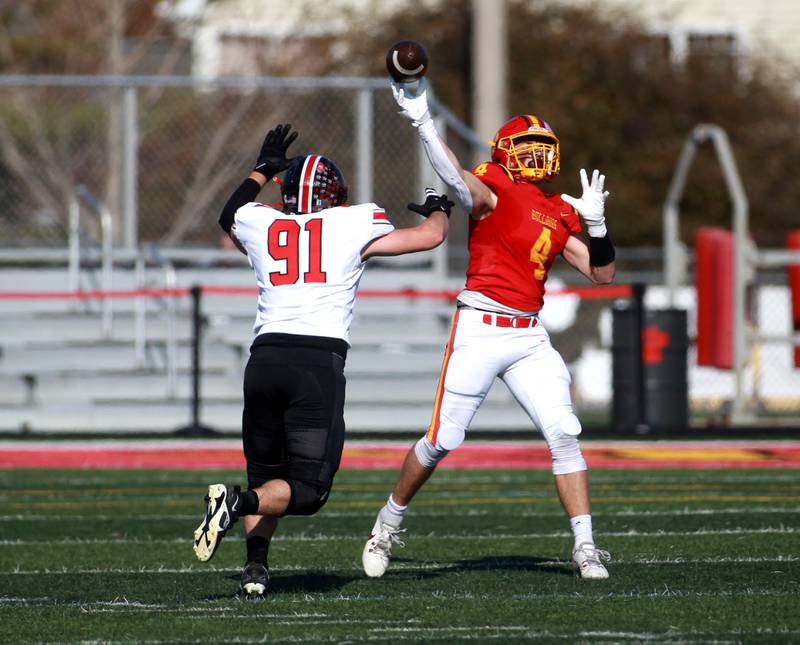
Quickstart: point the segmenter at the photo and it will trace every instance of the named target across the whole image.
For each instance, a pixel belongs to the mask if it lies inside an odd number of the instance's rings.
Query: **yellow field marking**
[[[104,508],[115,509],[126,509],[130,508],[135,504],[131,501],[125,500],[112,500],[96,501],[88,500],[83,502],[78,501],[48,502],[12,503],[4,505],[5,508],[14,509],[72,509],[91,508],[100,509]],[[165,500],[159,501],[159,505],[172,507],[187,506],[191,505],[198,508],[198,517],[204,511],[195,500]]]
[[[432,483],[427,486],[425,490],[436,490],[459,491],[463,490],[480,491],[494,491],[504,489],[508,489],[512,484],[508,482],[496,483],[471,483],[467,482],[459,483],[452,483],[443,482],[439,483]],[[384,483],[380,483],[365,485],[353,484],[345,483],[341,484],[334,482],[333,486],[333,490],[337,492],[384,492],[388,495],[390,491],[390,484]],[[548,487],[548,490],[552,489],[553,484],[550,482],[546,484],[540,484],[526,485],[525,489],[532,489]]]
[[[59,497],[76,497],[94,494],[111,495],[141,495],[166,494],[170,495],[177,494],[198,494],[203,495],[207,490],[207,486],[201,485],[196,487],[186,488],[167,487],[159,488],[133,488],[129,487],[123,488],[108,488],[101,486],[77,489],[6,489],[1,496],[33,496],[42,497],[46,496]]]
[[[205,486],[176,488],[129,488],[57,489],[21,489],[7,490],[0,494],[0,498],[43,497],[66,498],[120,495],[129,495],[138,497],[154,495],[181,495],[202,497],[205,492]],[[629,484],[621,483],[593,483],[591,487],[592,491],[690,491],[713,490],[726,486],[725,482],[691,484],[654,482]],[[431,493],[448,492],[486,492],[507,491],[516,484],[510,482],[494,483],[442,483],[430,483],[425,490]],[[382,483],[362,485],[345,483],[341,484],[334,483],[334,493],[348,493],[389,492],[389,485]],[[782,484],[759,486],[761,492],[777,491],[788,492],[800,491],[800,484]],[[554,491],[552,481],[536,484],[519,484],[519,488],[526,491]],[[190,504],[197,500],[184,500]],[[164,503],[171,504],[177,503],[173,500]]]
[[[617,497],[595,496],[592,500],[593,505],[602,504],[637,504],[659,502],[727,502],[734,501],[742,503],[753,502],[800,502],[800,496],[780,496],[758,495],[741,496],[727,495],[686,495],[682,496],[667,495],[663,496],[631,497],[621,496]],[[416,499],[413,503],[414,507],[510,505],[545,504],[558,505],[558,500],[555,494],[551,497],[491,497]],[[332,500],[329,505],[331,509],[352,508],[376,508],[375,502],[370,500]]]
[[[746,462],[770,460],[781,461],[759,451],[746,448],[682,448],[674,449],[659,447],[650,448],[644,447],[636,447],[626,448],[622,447],[608,450],[586,448],[586,456],[590,459],[593,454],[599,457],[607,457],[619,459],[649,459],[655,461],[737,461]]]
[[[743,496],[729,495],[673,495],[634,497],[632,496],[593,496],[592,505],[613,504],[621,504],[632,505],[650,503],[690,502],[793,503],[800,502],[800,496],[750,495]],[[551,497],[472,497],[421,499],[414,500],[413,507],[418,508],[443,506],[532,505],[558,505],[558,499],[554,493]],[[124,500],[105,500],[107,501],[13,503],[5,505],[7,509],[23,510],[28,509],[78,509],[82,508],[109,509],[126,509],[132,506],[131,502]],[[340,500],[332,499],[326,508],[335,509],[377,509],[380,501],[373,500]],[[162,502],[163,506],[176,507],[198,506],[194,500],[167,500]]]

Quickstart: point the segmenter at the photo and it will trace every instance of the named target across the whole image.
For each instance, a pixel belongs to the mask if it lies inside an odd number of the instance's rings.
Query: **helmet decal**
[[[347,200],[347,190],[342,173],[331,160],[321,155],[313,154],[308,156],[295,158],[286,170],[282,186],[282,193],[285,212],[310,213],[341,205]]]
[[[298,210],[301,212],[312,212],[312,202],[314,190],[315,177],[321,158],[319,155],[308,155],[305,160],[301,172],[301,179],[299,184],[298,197]]]

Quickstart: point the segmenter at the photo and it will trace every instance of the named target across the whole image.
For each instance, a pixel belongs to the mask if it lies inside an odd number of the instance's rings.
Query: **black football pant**
[[[259,336],[251,348],[251,355],[245,370],[244,385],[243,442],[247,463],[248,485],[253,489],[272,479],[285,479],[291,488],[291,499],[286,515],[310,515],[316,513],[327,500],[335,474],[340,464],[345,432],[343,413],[345,394],[344,355],[326,348],[279,344],[270,344]]]

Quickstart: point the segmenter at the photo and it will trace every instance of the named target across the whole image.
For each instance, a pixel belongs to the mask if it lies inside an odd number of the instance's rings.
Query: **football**
[[[387,70],[392,79],[398,82],[410,82],[418,80],[427,73],[428,59],[425,48],[416,41],[404,40],[396,43],[387,51],[386,60]]]

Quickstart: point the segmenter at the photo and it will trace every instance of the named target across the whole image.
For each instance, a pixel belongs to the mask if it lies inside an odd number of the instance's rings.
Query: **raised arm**
[[[364,247],[361,254],[362,260],[377,256],[394,256],[414,252],[428,250],[434,248],[443,242],[448,231],[448,222],[453,202],[448,199],[446,195],[438,195],[431,189],[426,189],[426,201],[422,204],[408,203],[409,209],[425,217],[424,221],[413,227],[395,230],[384,236],[373,240]]]
[[[268,132],[264,140],[254,169],[250,174],[236,189],[225,204],[218,220],[220,225],[231,238],[234,243],[242,253],[247,254],[245,249],[235,235],[235,228],[234,224],[236,211],[247,203],[253,202],[265,184],[279,172],[286,169],[291,162],[286,156],[288,148],[297,136],[297,132],[290,133],[291,125],[280,125]]]
[[[564,258],[575,268],[595,283],[604,284],[612,282],[615,274],[615,250],[609,236],[605,222],[604,209],[605,202],[610,193],[604,189],[605,176],[595,169],[590,182],[584,169],[580,169],[580,176],[583,192],[579,199],[566,194],[561,195],[563,200],[573,206],[585,223],[589,237],[588,247],[582,240],[574,236],[569,239],[563,253]]]
[[[483,216],[495,208],[497,200],[496,195],[470,172],[464,169],[452,151],[440,137],[428,108],[427,95],[427,80],[423,78],[419,83],[419,89],[414,93],[409,93],[402,83],[392,82],[392,92],[403,116],[410,120],[417,130],[428,158],[434,170],[444,183],[450,187],[458,202],[466,212],[474,216]]]

